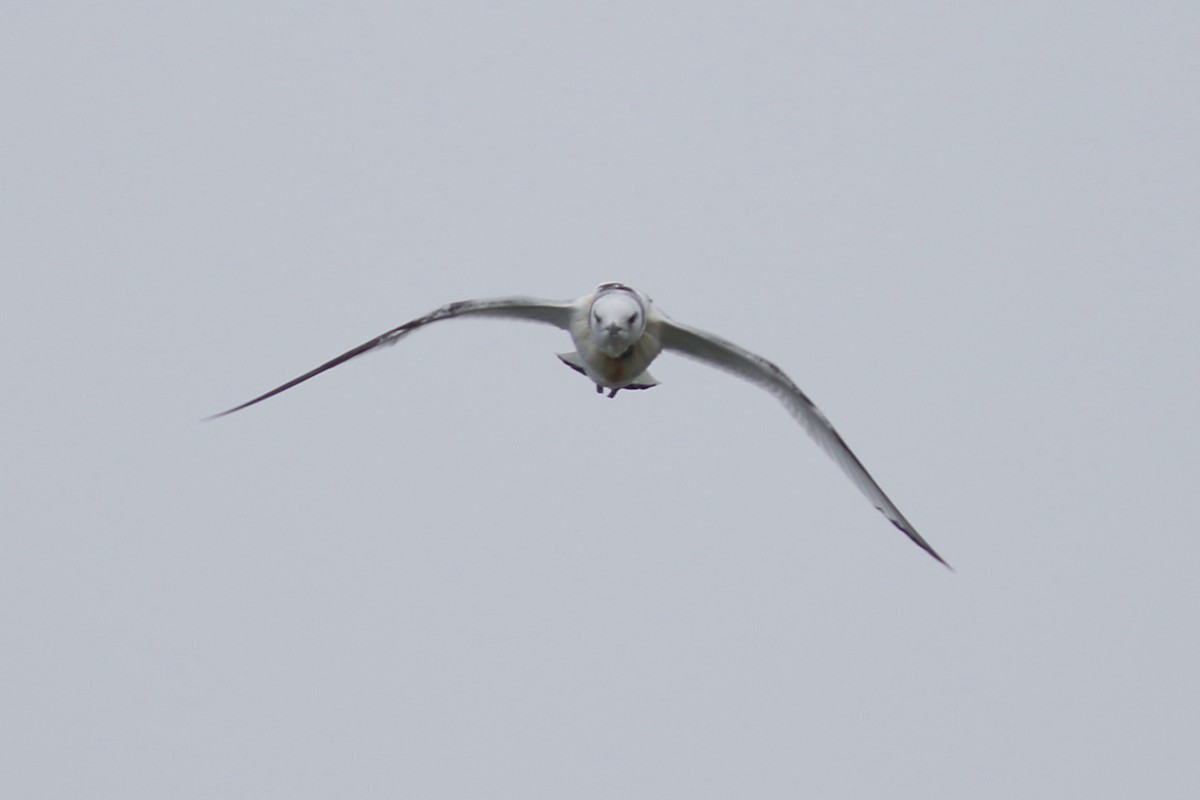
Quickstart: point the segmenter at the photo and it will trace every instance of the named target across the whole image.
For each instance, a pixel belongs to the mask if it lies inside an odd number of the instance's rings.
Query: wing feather
[[[259,403],[345,362],[378,348],[394,344],[417,329],[438,321],[466,315],[504,317],[546,323],[565,330],[569,327],[574,304],[570,302],[557,302],[524,297],[460,301],[445,305],[428,314],[400,325],[251,400],[206,418],[212,420]]]
[[[773,394],[785,407],[791,415],[838,465],[850,479],[881,513],[916,544],[944,566],[950,567],[925,540],[884,492],[819,409],[777,365],[762,357],[720,337],[663,317],[660,321],[663,347],[729,372],[751,382]]]

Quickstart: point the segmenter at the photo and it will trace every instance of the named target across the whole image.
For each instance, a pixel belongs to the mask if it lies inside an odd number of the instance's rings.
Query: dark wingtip
[[[269,394],[251,401],[217,413],[201,418],[200,422],[208,422],[218,419],[255,404],[266,398]]]
[[[952,573],[956,573],[956,570],[947,562],[914,530],[906,527],[890,517],[886,513],[883,509],[879,509],[895,527],[902,532],[923,550]]]
[[[211,421],[231,414],[254,405],[283,391],[299,382],[302,378],[280,387],[254,399],[228,409],[203,418],[199,421],[204,422]]]
[[[919,543],[925,551],[952,573],[956,573],[956,570],[947,562],[930,546],[926,543],[921,542]]]

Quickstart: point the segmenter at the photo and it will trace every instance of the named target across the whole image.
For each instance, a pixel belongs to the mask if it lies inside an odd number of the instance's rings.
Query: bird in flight
[[[557,355],[566,365],[594,382],[597,392],[612,398],[621,390],[645,390],[659,383],[646,369],[663,350],[675,352],[736,375],[770,392],[835,462],[866,497],[891,523],[934,559],[949,567],[887,496],[823,414],[780,368],[766,359],[720,337],[669,319],[646,295],[621,283],[606,283],[575,301],[558,302],[526,297],[512,297],[455,302],[392,329],[259,396],[206,419],[222,417],[258,403],[369,351],[393,344],[428,324],[461,316],[500,317],[546,323],[569,332],[576,350]]]

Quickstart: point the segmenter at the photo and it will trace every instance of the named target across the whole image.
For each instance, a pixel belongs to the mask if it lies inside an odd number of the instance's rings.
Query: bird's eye
[[[628,324],[632,325],[636,323],[638,317],[638,313],[636,312],[628,316]]]

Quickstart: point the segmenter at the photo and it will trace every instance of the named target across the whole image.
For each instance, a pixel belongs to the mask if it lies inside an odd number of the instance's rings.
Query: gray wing
[[[872,504],[915,543],[944,566],[950,567],[923,538],[878,485],[823,414],[780,368],[771,362],[722,338],[662,317],[661,342],[664,348],[696,359],[739,376],[767,390],[777,398],[808,433],[836,462]]]
[[[505,317],[547,323],[566,330],[569,325],[574,304],[570,302],[558,302],[522,297],[512,297],[456,302],[445,305],[426,315],[398,326],[255,398],[205,419],[215,419],[256,404],[356,357],[380,347],[394,344],[417,329],[434,322],[466,315]]]

